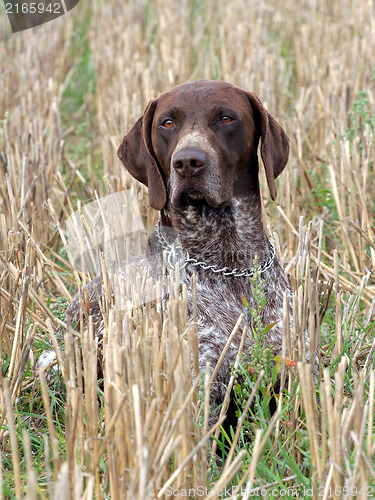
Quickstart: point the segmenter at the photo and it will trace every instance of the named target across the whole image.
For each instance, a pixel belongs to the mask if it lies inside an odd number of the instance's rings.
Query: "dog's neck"
[[[254,259],[257,255],[260,263],[268,259],[269,251],[269,244],[262,221],[262,207],[259,193],[246,196],[234,198],[224,207],[214,208],[203,202],[188,205],[182,210],[169,206],[162,211],[161,218],[162,225],[172,227],[176,232],[178,238],[183,248],[188,250],[190,257],[203,261],[210,265],[226,266],[231,269],[252,267]]]

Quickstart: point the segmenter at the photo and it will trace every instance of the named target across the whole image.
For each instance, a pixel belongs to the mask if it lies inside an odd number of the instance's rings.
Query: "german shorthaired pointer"
[[[272,200],[276,197],[275,180],[286,166],[289,153],[289,141],[283,129],[266,110],[256,95],[225,82],[200,80],[177,86],[149,103],[143,114],[124,138],[118,150],[118,156],[131,175],[148,187],[150,206],[161,211],[160,227],[150,237],[147,257],[133,262],[137,270],[158,279],[162,276],[162,249],[170,249],[177,242],[184,259],[181,281],[188,285],[188,317],[192,318],[191,276],[195,272],[197,279],[197,310],[200,371],[204,370],[208,360],[214,369],[241,312],[245,314],[245,323],[250,326],[252,319],[240,296],[245,295],[251,307],[254,306],[249,278],[255,257],[257,255],[265,284],[266,305],[263,311],[263,325],[275,324],[266,337],[267,345],[273,346],[275,354],[280,353],[282,345],[282,309],[284,291],[290,292],[289,283],[266,235],[262,220],[262,207],[258,177],[258,142]],[[230,375],[230,363],[234,362],[243,331],[241,326],[218,373],[211,400],[213,409],[222,402]],[[94,317],[97,334],[102,334],[103,324],[94,289],[95,284],[101,294],[101,280],[98,278],[86,286],[90,299],[91,313]],[[77,295],[67,310],[68,321],[72,324],[79,321],[80,300]],[[249,351],[253,343],[250,327],[243,349]]]

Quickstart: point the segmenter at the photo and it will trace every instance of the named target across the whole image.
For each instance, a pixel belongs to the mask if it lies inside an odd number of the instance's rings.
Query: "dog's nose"
[[[198,174],[204,167],[206,163],[207,159],[206,154],[202,151],[198,149],[190,148],[184,148],[179,151],[174,155],[172,163],[174,169],[183,177],[192,177]]]

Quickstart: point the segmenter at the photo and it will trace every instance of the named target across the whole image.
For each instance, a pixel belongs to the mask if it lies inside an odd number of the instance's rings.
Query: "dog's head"
[[[119,157],[130,174],[149,188],[149,205],[158,210],[163,209],[169,199],[173,207],[205,201],[210,206],[216,207],[227,204],[233,196],[259,191],[257,148],[261,137],[261,155],[272,200],[276,197],[275,180],[285,167],[289,156],[289,141],[283,129],[266,110],[256,95],[224,82],[205,80],[198,80],[175,87],[149,103],[144,113],[124,138],[118,150]]]

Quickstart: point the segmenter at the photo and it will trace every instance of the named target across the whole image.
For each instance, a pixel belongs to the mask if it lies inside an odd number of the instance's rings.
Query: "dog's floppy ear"
[[[255,123],[261,137],[261,155],[265,169],[266,176],[269,189],[272,199],[275,200],[277,194],[275,180],[283,170],[287,163],[289,155],[289,140],[283,129],[267,111],[255,93],[247,92],[246,93],[253,110]]]
[[[117,152],[118,156],[130,174],[140,182],[148,186],[149,202],[150,206],[158,211],[163,209],[168,198],[164,181],[152,148],[151,137],[151,129],[157,100],[150,101],[143,114],[137,121],[129,132],[125,135]]]

